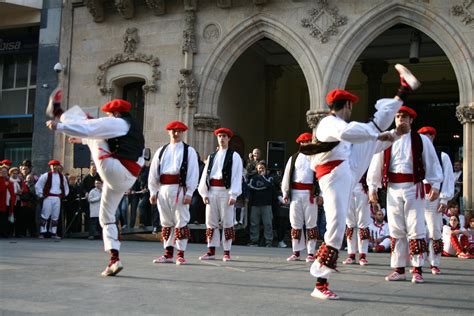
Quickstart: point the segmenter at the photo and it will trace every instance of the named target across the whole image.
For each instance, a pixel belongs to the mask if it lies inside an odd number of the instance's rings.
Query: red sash
[[[119,160],[122,165],[134,176],[137,177],[140,173],[142,167],[136,162],[131,160],[122,158],[113,153],[111,153],[101,148],[98,149],[106,153],[104,154],[99,156],[98,159],[101,160],[108,158],[113,158]]]
[[[340,164],[345,160],[333,160],[320,165],[317,165],[316,168],[316,176],[318,180],[322,178],[325,175],[329,173]]]
[[[210,179],[210,186],[221,187],[225,187],[224,181],[221,179]]]
[[[166,185],[179,184],[179,174],[174,175],[168,174],[164,174],[160,175],[160,183]]]
[[[395,183],[397,183],[414,182],[414,178],[413,174],[409,174],[395,173],[388,172],[388,182]]]
[[[313,187],[313,184],[311,183],[306,183],[292,182],[291,188],[297,190],[307,190],[311,191]]]

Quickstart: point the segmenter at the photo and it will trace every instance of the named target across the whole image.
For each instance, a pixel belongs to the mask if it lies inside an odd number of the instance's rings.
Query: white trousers
[[[427,199],[425,201],[425,210],[424,214],[426,223],[427,232],[427,237],[429,245],[429,257],[430,265],[434,266],[439,267],[441,262],[441,253],[437,254],[434,253],[433,244],[433,240],[437,240],[442,239],[442,228],[443,224],[442,219],[442,213],[438,212],[439,198],[432,202]]]
[[[233,227],[234,225],[234,216],[235,210],[233,205],[228,206],[229,197],[228,190],[223,187],[217,187],[211,186],[209,190],[209,204],[206,205],[206,228],[213,228],[214,232],[212,238],[208,243],[208,247],[219,247],[221,242],[221,236],[219,228],[221,222],[223,229]],[[232,239],[226,241],[224,233],[222,235],[222,243],[224,251],[231,251]]]
[[[417,239],[425,239],[426,233],[426,229],[424,217],[425,200],[420,197],[416,198],[416,186],[412,183],[389,183],[387,194],[387,212],[390,235],[392,238],[396,238],[395,246],[392,251],[391,260],[391,268],[402,268],[407,266],[408,259],[413,267],[419,267],[423,266],[426,253],[419,255],[409,256],[408,240]]]
[[[321,178],[319,182],[323,197],[326,216],[327,228],[324,239],[326,244],[337,249],[341,248],[344,236],[347,215],[350,201],[355,184],[359,181],[368,168],[373,156],[379,149],[381,143],[374,140],[368,140],[364,142],[351,145],[351,151],[348,161],[343,162],[329,173]],[[377,110],[374,116],[374,121],[381,130],[387,130],[392,123],[396,114],[400,108],[402,102],[391,99],[380,99],[375,106]],[[372,122],[365,123],[355,122],[351,122],[346,130],[346,134],[360,134],[360,131],[368,130],[379,132]],[[329,278],[333,270],[323,266],[316,260],[311,267],[310,272],[314,277]]]
[[[48,196],[43,200],[43,204],[41,212],[41,217],[45,223],[51,216],[51,221],[57,222],[60,214],[61,205],[61,201],[59,197],[53,196]],[[47,223],[43,224],[45,225],[40,225],[40,233],[47,233]],[[53,227],[53,223],[52,223],[50,232],[53,234],[57,234],[57,223]]]
[[[171,246],[175,247],[179,250],[185,251],[188,243],[188,239],[177,240],[175,234],[175,228],[181,228],[186,226],[190,220],[189,205],[183,205],[184,191],[176,184],[172,185],[161,185],[157,198],[157,204],[160,216],[160,222],[163,227],[172,227],[169,238],[166,240],[163,239],[163,244],[164,248]]]
[[[357,183],[353,191],[349,209],[346,222],[347,227],[354,229],[351,241],[347,238],[348,254],[355,254],[357,251],[357,244],[359,253],[367,254],[368,250],[369,243],[369,239],[361,240],[359,230],[367,228],[371,225],[370,209],[367,192],[366,194],[361,183]]]
[[[314,228],[317,226],[318,208],[315,200],[313,204],[310,203],[310,192],[307,190],[291,190],[291,200],[289,210],[289,215],[291,227],[294,229],[301,230],[304,226],[308,229]],[[304,232],[302,232],[300,239],[292,239],[292,247],[293,251],[300,251],[307,248],[307,254],[315,254],[315,249],[317,241],[314,239],[306,241]]]
[[[102,228],[104,246],[104,250],[108,251],[112,249],[120,250],[120,244],[115,214],[118,206],[125,192],[132,187],[136,179],[121,163],[119,160],[112,158],[107,158],[102,160],[94,159],[97,170],[103,182],[103,186],[102,195],[100,203],[99,216],[99,221]],[[108,151],[109,149],[107,142],[103,140],[86,139],[91,152],[99,152],[99,147]]]

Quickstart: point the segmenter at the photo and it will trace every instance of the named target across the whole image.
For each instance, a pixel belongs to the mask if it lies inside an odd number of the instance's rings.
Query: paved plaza
[[[0,245],[0,315],[25,315],[32,314],[55,315],[215,315],[428,315],[471,315],[474,310],[474,260],[462,260],[455,258],[442,258],[442,275],[436,276],[425,273],[426,284],[413,284],[408,281],[389,283],[382,279],[388,272],[389,254],[368,254],[370,266],[362,267],[358,265],[340,266],[340,270],[331,281],[331,286],[342,298],[338,301],[321,301],[310,297],[315,279],[309,275],[309,263],[302,262],[288,263],[285,259],[292,251],[287,249],[234,246],[232,252],[234,261],[225,263],[219,260],[202,262],[197,259],[205,250],[205,245],[190,244],[186,255],[189,265],[177,266],[173,264],[153,264],[152,259],[163,251],[159,242],[126,241],[122,245],[121,258],[125,268],[117,277],[102,278],[99,274],[106,264],[108,257],[102,250],[102,241],[70,239],[60,241],[24,239],[2,239]],[[222,256],[222,249],[217,250],[218,259]]]

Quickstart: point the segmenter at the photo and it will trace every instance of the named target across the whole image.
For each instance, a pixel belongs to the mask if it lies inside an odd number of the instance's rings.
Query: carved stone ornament
[[[183,43],[182,50],[184,54],[184,52],[193,53],[193,54],[197,52],[196,41],[195,31],[195,27],[196,15],[194,11],[190,11],[186,13],[185,22],[185,29],[183,32]]]
[[[115,6],[117,10],[122,17],[126,19],[132,19],[134,16],[134,9],[135,9],[133,0],[115,0]]]
[[[179,108],[185,105],[189,107],[194,107],[196,102],[198,89],[198,85],[196,80],[190,70],[183,69],[180,71],[182,75],[182,79],[178,80],[178,90],[177,97],[175,103],[178,108]]]
[[[462,22],[466,25],[467,25],[474,21],[474,0],[464,0],[462,4],[460,5],[454,5],[451,9],[451,13],[455,16],[460,16],[461,18],[461,22]]]
[[[461,124],[470,123],[471,125],[474,121],[474,103],[471,103],[467,105],[460,105],[456,107],[456,115]]]
[[[124,43],[124,53],[128,54],[132,54],[135,53],[138,42],[139,42],[138,29],[133,27],[134,28],[127,28],[125,33],[123,37]]]
[[[187,11],[195,11],[197,10],[197,6],[198,4],[197,0],[184,0],[184,10]]]
[[[92,15],[94,22],[99,23],[104,21],[105,20],[104,11],[104,6],[103,1],[105,0],[85,0],[84,2],[90,14]]]
[[[232,7],[232,0],[216,0],[216,3],[217,7],[222,8],[228,8]]]
[[[217,118],[210,116],[211,115],[201,114],[198,113],[194,115],[194,118],[193,123],[197,130],[200,131],[207,131],[212,132],[220,126],[220,120]]]
[[[203,34],[203,39],[207,42],[211,43],[215,42],[220,38],[221,32],[220,28],[217,24],[213,23],[210,23],[204,27]]]
[[[162,15],[166,13],[166,1],[164,0],[145,0],[145,1],[147,5],[153,12],[153,14],[157,16]]]
[[[318,8],[314,8],[308,11],[310,17],[301,20],[302,26],[310,29],[310,35],[314,37],[319,39],[321,43],[326,43],[331,35],[335,35],[338,34],[338,27],[347,24],[347,17],[338,15],[338,8],[330,8],[328,4],[328,0],[318,0]]]
[[[306,112],[306,117],[308,125],[311,129],[316,128],[316,127],[322,119],[328,115],[328,112],[326,111],[318,111],[310,110]]]
[[[153,56],[135,52],[137,43],[139,42],[138,31],[136,28],[128,28],[123,36],[124,44],[124,53],[117,54],[109,59],[103,64],[98,66],[98,73],[96,79],[96,81],[100,91],[103,95],[112,93],[113,91],[111,87],[107,87],[107,82],[106,75],[109,68],[115,65],[128,62],[140,62],[148,64],[152,67],[152,79],[151,83],[143,85],[143,90],[145,93],[152,92],[156,92],[158,88],[157,82],[160,78],[161,74],[158,68],[160,64],[159,59]]]

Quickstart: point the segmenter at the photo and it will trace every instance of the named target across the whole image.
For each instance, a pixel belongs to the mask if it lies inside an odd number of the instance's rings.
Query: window
[[[0,61],[0,116],[12,116],[29,114],[33,114],[34,110],[36,86],[36,67],[37,61],[36,56],[28,55],[5,55]]]

